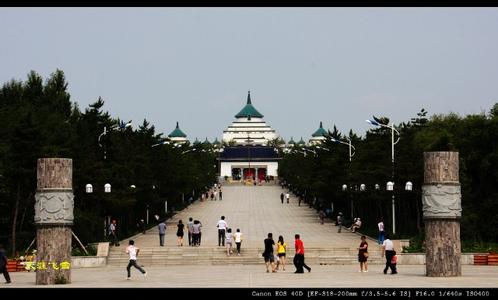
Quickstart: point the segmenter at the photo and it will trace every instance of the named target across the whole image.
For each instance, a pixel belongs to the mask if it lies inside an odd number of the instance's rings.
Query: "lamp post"
[[[375,126],[379,126],[391,129],[391,136],[392,164],[392,170],[391,179],[392,179],[391,183],[392,183],[391,187],[390,187],[388,182],[387,189],[391,191],[392,191],[392,224],[393,234],[397,233],[396,232],[395,219],[395,204],[394,181],[394,165],[395,161],[394,150],[394,145],[398,143],[400,138],[400,133],[394,127],[394,123],[390,125],[382,124],[379,119],[378,119],[374,117],[374,120],[366,120],[366,122],[370,124]],[[397,140],[395,142],[394,136],[394,132],[396,132],[398,136]]]
[[[351,166],[352,158],[355,154],[356,149],[355,148],[352,144],[350,138],[347,138],[348,142],[347,143],[343,141],[337,139],[333,137],[331,137],[331,141],[335,143],[339,143],[345,145],[347,145],[349,148],[349,161],[348,172],[350,182],[352,178],[351,170]],[[353,219],[353,199],[352,194],[350,191],[351,210],[351,219]]]
[[[98,143],[101,148],[103,148],[104,152],[104,161],[106,158],[106,149],[101,143],[101,138],[106,135],[109,132],[116,129],[123,130],[132,125],[132,121],[131,120],[126,123],[122,122],[121,122],[118,124],[111,126],[108,131],[106,126],[104,126],[103,132],[99,135],[98,139]]]
[[[93,192],[93,185],[91,184],[86,184],[85,188],[85,192],[88,194],[92,194]],[[104,186],[104,193],[110,193],[111,191],[111,185],[108,183],[107,182]],[[104,222],[104,236],[107,236],[108,223],[105,219]],[[97,202],[98,207],[100,207],[99,202]],[[100,208],[99,211],[100,213]]]
[[[251,147],[250,149],[251,144],[249,144],[255,141],[253,140],[252,139],[251,141],[249,131],[247,134],[247,139],[245,140],[246,144],[248,147],[248,173],[251,177],[251,181],[252,180],[251,163]]]

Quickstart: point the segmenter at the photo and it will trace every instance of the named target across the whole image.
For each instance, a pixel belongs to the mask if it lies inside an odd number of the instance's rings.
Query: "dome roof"
[[[320,120],[320,126],[312,135],[313,137],[326,136],[328,135],[327,131],[323,128],[322,123]]]
[[[257,111],[253,105],[252,105],[250,96],[250,92],[249,90],[247,98],[247,102],[244,108],[236,115],[234,116],[237,118],[248,118],[250,117],[263,118],[263,115]]]
[[[171,138],[174,137],[181,137],[186,138],[187,136],[179,127],[179,125],[177,121],[176,124],[176,128],[167,136]]]

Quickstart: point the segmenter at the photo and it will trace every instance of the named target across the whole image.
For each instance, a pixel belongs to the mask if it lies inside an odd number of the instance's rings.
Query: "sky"
[[[362,136],[372,127],[364,121],[374,115],[388,117],[397,124],[409,120],[424,108],[432,115],[452,112],[462,115],[487,112],[498,100],[498,8],[0,8],[0,84],[12,79],[25,80],[32,69],[46,78],[58,68],[65,72],[71,99],[83,110],[100,97],[106,102],[104,108],[114,117],[133,121],[136,128],[145,118],[166,136],[173,130],[177,121],[190,140],[221,139],[222,134],[245,104],[249,89],[253,104],[271,127],[287,141],[291,137],[309,139],[322,120],[325,129],[332,129],[334,125],[344,134],[351,130]]]

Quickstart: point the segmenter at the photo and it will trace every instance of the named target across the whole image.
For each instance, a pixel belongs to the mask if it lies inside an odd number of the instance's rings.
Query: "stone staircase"
[[[147,247],[141,248],[138,258],[138,263],[147,266],[190,265],[255,265],[264,263],[261,253],[264,252],[262,248],[242,248],[240,257],[235,254],[227,257],[225,248],[221,247],[191,247]],[[306,248],[305,257],[307,265],[350,265],[357,264],[357,250],[350,248],[338,248]],[[107,262],[109,266],[125,266],[128,262],[128,256],[122,248],[113,248],[110,252]],[[370,255],[368,262],[371,264],[382,264],[386,261],[380,257],[380,250],[376,248],[368,250]],[[294,250],[287,251],[287,264],[291,265],[294,254]]]

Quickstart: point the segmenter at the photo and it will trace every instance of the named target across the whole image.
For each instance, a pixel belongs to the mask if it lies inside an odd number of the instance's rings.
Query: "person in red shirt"
[[[295,234],[295,255],[293,261],[296,268],[295,274],[296,273],[304,273],[303,267],[307,269],[309,273],[311,270],[311,268],[305,264],[304,257],[304,246],[299,234]]]

